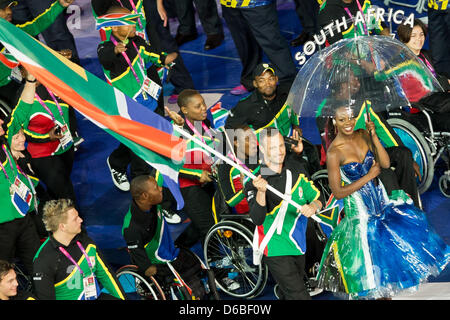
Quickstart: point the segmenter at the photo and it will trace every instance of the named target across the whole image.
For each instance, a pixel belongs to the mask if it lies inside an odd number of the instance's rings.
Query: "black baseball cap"
[[[8,7],[15,6],[18,4],[17,1],[5,0],[0,0],[0,9],[4,9]]]
[[[257,77],[255,76],[260,76],[265,72],[269,70],[270,71],[275,75],[275,73],[274,69],[272,65],[268,63],[262,63],[258,65],[257,65],[254,70],[253,73],[253,78]]]

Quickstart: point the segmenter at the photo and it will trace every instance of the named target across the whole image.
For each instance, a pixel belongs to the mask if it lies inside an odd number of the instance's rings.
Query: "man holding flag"
[[[270,127],[263,131],[260,141],[260,145],[264,158],[264,162],[261,168],[261,173],[253,182],[246,185],[245,191],[249,205],[251,219],[257,225],[253,239],[254,263],[258,264],[262,257],[280,288],[282,299],[309,300],[310,296],[305,286],[304,280],[305,268],[306,234],[307,220],[321,209],[322,203],[318,200],[320,193],[313,183],[300,171],[294,158],[302,148],[301,140],[299,140],[294,153],[286,157],[286,150],[283,138],[277,129]],[[268,183],[276,189],[283,192],[286,197],[302,206],[301,213],[293,206],[271,192],[267,192]],[[298,139],[298,132],[293,135]]]

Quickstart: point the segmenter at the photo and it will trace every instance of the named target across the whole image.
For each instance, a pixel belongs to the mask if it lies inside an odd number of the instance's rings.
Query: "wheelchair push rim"
[[[400,138],[405,146],[411,150],[414,159],[419,166],[422,177],[420,182],[417,178],[419,194],[422,194],[429,188],[432,182],[434,174],[434,162],[431,154],[431,150],[428,143],[424,137],[416,127],[410,123],[400,118],[389,118],[387,121],[393,128],[396,133]]]
[[[217,287],[228,295],[235,297],[249,299],[257,296],[263,291],[267,281],[268,275],[267,265],[261,264],[257,266],[253,264],[252,233],[245,227],[241,224],[233,221],[223,221],[212,227],[205,238],[204,249],[205,262],[214,273]],[[226,278],[231,279],[239,284],[239,288],[232,290],[227,287],[222,280]]]
[[[117,272],[117,278],[126,294],[127,300],[166,300],[166,297],[162,289],[155,279],[151,277],[147,279],[138,272],[137,266],[131,265],[127,265],[120,268]]]

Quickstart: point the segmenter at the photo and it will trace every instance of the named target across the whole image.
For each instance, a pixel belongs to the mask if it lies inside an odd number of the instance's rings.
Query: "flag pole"
[[[184,137],[193,141],[204,148],[204,149],[213,154],[228,164],[237,169],[244,174],[253,180],[257,178],[254,174],[248,171],[237,163],[226,157],[222,154],[214,149],[210,147],[205,143],[190,134],[177,125],[173,125],[175,131],[182,135]],[[301,210],[302,206],[292,200],[288,198],[282,193],[268,184],[267,189],[284,200],[295,207],[299,210]],[[320,219],[313,215],[311,218],[318,222],[322,222]],[[328,208],[319,212],[320,213],[328,210],[331,208]]]

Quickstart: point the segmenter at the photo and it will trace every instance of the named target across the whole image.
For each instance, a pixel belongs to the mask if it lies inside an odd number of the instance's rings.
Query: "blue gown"
[[[345,216],[337,227],[333,230],[323,254],[318,276],[319,286],[329,291],[338,292],[344,292],[356,298],[373,298],[390,297],[403,290],[416,287],[431,275],[436,276],[443,270],[450,259],[450,248],[436,233],[429,224],[425,213],[413,205],[402,201],[396,203],[389,199],[381,182],[377,186],[371,181],[355,192],[344,199],[344,206]],[[362,163],[354,162],[341,166],[341,176],[344,183],[349,184],[359,179],[368,173],[375,158],[370,150]]]

